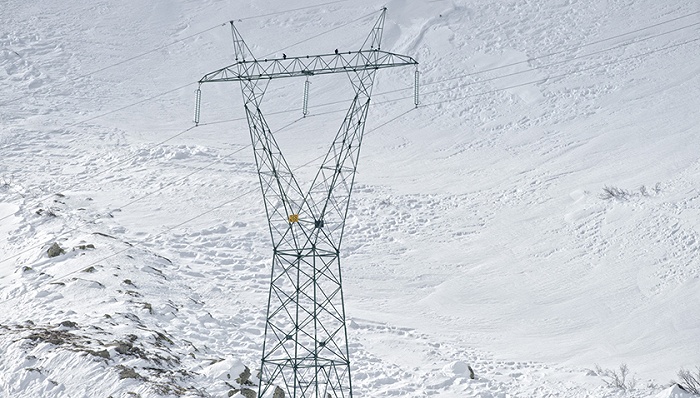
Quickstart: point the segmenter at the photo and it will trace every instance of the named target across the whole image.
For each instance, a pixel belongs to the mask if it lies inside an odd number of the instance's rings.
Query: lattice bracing
[[[356,72],[366,69],[378,70],[393,67],[416,64],[414,60],[410,57],[375,49],[309,56],[266,59],[261,61],[255,60],[244,60],[205,75],[199,82],[221,82],[251,80],[262,80],[283,77],[296,77],[332,74],[340,72]]]
[[[231,24],[237,63],[207,74],[199,83],[239,81],[243,95],[245,109],[273,247],[273,256],[258,397],[267,397],[283,391],[286,398],[348,398],[353,397],[340,260],[340,249],[376,72],[380,69],[418,64],[413,58],[380,50],[386,8],[359,50],[320,55],[256,60],[235,26]],[[303,190],[297,181],[261,111],[262,100],[271,79],[314,76],[341,72],[349,75],[355,95],[343,121],[307,191]]]

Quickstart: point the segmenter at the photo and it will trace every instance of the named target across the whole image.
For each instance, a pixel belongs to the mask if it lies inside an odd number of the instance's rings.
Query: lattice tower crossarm
[[[377,70],[386,68],[413,65],[417,65],[416,61],[411,57],[375,49],[308,56],[247,61],[243,60],[210,73],[201,78],[199,83],[212,82],[223,82],[249,80],[258,80],[293,77],[332,74],[342,72],[359,72],[365,70]]]
[[[273,256],[258,397],[311,398],[352,398],[352,389],[340,261],[340,248],[370,102],[375,73],[379,69],[418,64],[413,58],[379,50],[386,8],[362,47],[359,51],[265,60],[244,60],[250,51],[236,28],[231,24],[238,62],[203,76],[200,83],[239,81],[241,86],[246,114],[273,247]],[[270,81],[277,78],[322,75],[341,72],[349,75],[355,94],[349,109],[315,177],[307,190],[302,190],[285,158],[261,110],[261,103]]]

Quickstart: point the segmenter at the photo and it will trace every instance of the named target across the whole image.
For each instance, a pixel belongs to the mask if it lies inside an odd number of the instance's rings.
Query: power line
[[[279,53],[280,52],[298,45],[309,41],[324,35],[356,22],[375,14],[375,12],[367,14],[356,19],[352,20],[320,33],[303,40],[299,41],[281,49],[272,52],[262,57],[263,58],[271,56]]]
[[[441,101],[421,105],[421,107],[433,106],[448,102],[454,102],[472,96],[486,95],[494,92],[507,90],[548,80],[572,75],[569,73],[538,80],[502,88],[486,92],[474,94],[464,97]],[[239,195],[235,198],[227,201],[223,203],[165,230],[157,235],[157,237],[172,230],[204,216],[258,190],[252,189]],[[654,53],[688,44],[693,42],[700,41],[700,38],[669,46],[630,57],[623,59],[579,70],[577,72],[593,69],[615,63],[619,63],[649,55]],[[416,108],[412,108],[390,119],[366,132],[366,136],[393,122],[403,117]],[[293,170],[295,171],[308,166],[324,157],[323,155],[306,162]],[[398,100],[381,102],[374,104],[376,105],[397,102]],[[302,119],[298,119],[283,128],[288,127]],[[325,112],[330,113],[342,112],[343,110]],[[53,281],[66,277],[54,278]],[[405,97],[401,99],[409,99],[412,97]],[[111,257],[117,254],[112,254]],[[128,248],[122,251],[128,250]]]
[[[218,24],[201,31],[192,34],[164,45],[157,47],[153,49],[137,55],[118,62],[93,71],[76,77],[72,81],[76,81],[84,78],[127,63],[143,57],[189,39],[199,35],[210,31],[215,29],[219,27],[225,26],[225,23],[221,24]]]
[[[246,149],[249,146],[244,146],[225,156],[198,168],[184,176],[170,182],[153,191],[152,191],[116,208],[125,208],[141,201],[173,185],[185,180],[190,177]],[[11,256],[1,260],[0,263],[7,261],[44,246],[44,243],[30,248]],[[55,240],[60,238],[83,227],[88,224],[96,220],[91,221],[82,223],[75,227],[61,233],[52,239]],[[282,131],[299,121],[302,118],[300,118],[279,129]]]
[[[69,128],[89,121],[95,120],[114,113],[145,103],[190,86],[197,84],[197,82],[192,82],[166,91],[136,102],[97,115],[68,125]],[[193,126],[167,139],[156,144],[149,149],[153,148],[182,135],[192,130],[195,126]],[[136,154],[130,158],[123,160],[119,163],[101,172],[86,178],[93,178],[113,169],[119,165],[127,162],[137,156]],[[316,35],[311,38],[316,38],[331,32],[341,27],[366,17],[368,16],[366,15],[355,20]],[[277,50],[277,52],[287,49],[309,40],[308,39],[293,44],[280,50]],[[81,180],[65,189],[70,189],[82,183],[85,180]],[[51,194],[36,201],[32,204],[38,203],[51,197]],[[347,1],[349,0],[343,0],[327,3],[324,4],[332,4]],[[0,221],[8,218],[12,215],[7,215],[3,217],[0,217]],[[314,8],[312,7],[302,7],[301,9]],[[283,12],[277,12],[279,13],[267,14],[270,15],[278,14]],[[241,118],[240,120],[245,120],[245,118]]]
[[[75,82],[84,78],[124,64],[130,62],[159,51],[207,32],[226,25],[227,23],[226,22],[215,25],[182,38],[157,47],[150,50],[95,70],[72,78],[71,81]],[[319,8],[328,5],[351,1],[349,0],[338,0],[315,5],[284,10],[271,13],[255,15],[241,18],[237,18],[237,20],[241,21],[260,18],[287,13],[308,9]],[[20,96],[13,99],[0,103],[0,106],[2,106],[10,104],[25,98],[25,96]]]
[[[347,2],[351,0],[336,0],[338,1],[333,1],[325,3],[309,6],[301,7],[293,9],[286,10],[265,14],[258,15],[250,17],[241,18],[236,20],[241,21],[251,19],[255,19],[275,15],[283,14],[296,11],[315,8],[319,8],[323,6],[328,5],[339,3]]]
[[[700,14],[700,11],[684,15],[607,38],[530,58],[526,60],[490,68],[433,82],[422,84],[426,86],[463,78],[492,71],[527,63],[587,47],[660,26],[695,15]],[[187,39],[225,25],[224,23],[212,27],[131,58],[81,76],[74,78],[76,80],[102,71],[122,64],[141,57],[178,43]],[[295,46],[326,34],[371,15],[370,13],[357,19],[323,32],[270,53],[264,56],[270,56]],[[627,43],[594,53],[582,56],[571,58],[571,60],[578,59],[598,53],[637,43],[700,24],[696,23],[680,28]],[[339,0],[317,5],[243,18],[238,20],[252,19],[312,8],[317,8],[326,5],[345,2],[350,0]],[[84,122],[108,115],[148,101],[147,99],[83,121]],[[195,82],[149,97],[153,99],[196,83]],[[382,95],[407,90],[411,88],[405,88],[384,92],[377,95]],[[25,97],[19,97],[12,100],[6,101],[2,105],[8,104]],[[534,68],[539,70],[547,65]]]
[[[570,76],[576,73],[592,70],[605,66],[626,62],[634,59],[641,58],[659,52],[683,46],[695,42],[700,41],[700,37],[683,42],[671,45],[628,57],[600,64],[570,72],[529,81],[510,86],[497,88],[492,90],[475,93],[455,98],[429,103],[419,105],[419,107],[427,107],[461,100],[467,98],[487,95],[512,89],[534,84],[541,83],[551,80]],[[404,100],[414,98],[411,96],[407,96],[384,101],[374,102],[374,105],[382,105],[394,103]],[[315,114],[310,116],[318,116],[336,113],[345,112],[345,109],[338,109]],[[444,90],[435,90],[423,94],[425,95],[439,93],[447,91],[454,91],[461,87]],[[309,165],[313,162],[323,157],[317,157],[299,167],[304,167]],[[275,114],[295,112],[299,112],[299,109],[288,111],[284,111],[273,113]],[[206,123],[211,124],[222,123],[241,120],[241,119],[226,120],[228,121]],[[381,125],[377,128],[381,127],[395,120],[393,119],[388,122]],[[481,83],[485,81],[469,83],[471,84]],[[344,101],[337,101],[333,104],[339,103]],[[407,112],[399,116],[404,116]]]
[[[434,106],[440,104],[462,100],[466,98],[494,93],[528,85],[545,82],[549,80],[569,76],[573,74],[572,72],[558,75],[501,88],[460,97],[419,105],[422,107]],[[700,37],[691,40],[657,49],[633,56],[578,70],[574,73],[591,70],[604,66],[623,62],[647,56],[661,51],[679,47],[694,42],[700,41]],[[204,216],[256,191],[257,190],[253,189],[239,195],[234,198],[201,213],[165,230],[154,236],[157,237]],[[123,208],[142,200],[213,165],[230,156],[241,151],[250,146],[249,145],[233,152],[225,157],[200,168],[190,173],[184,177],[174,181],[121,207]],[[415,108],[412,108],[387,121],[367,132],[364,134],[369,134],[398,119],[411,112]],[[122,253],[131,248],[132,247],[128,247],[103,258],[90,264],[93,265]],[[47,284],[74,274],[84,269],[84,267],[80,269],[52,279],[51,282],[39,285],[37,289]],[[7,258],[0,260],[1,263],[21,255],[44,245],[43,244]],[[77,230],[88,224],[88,221],[59,235],[60,237]],[[295,171],[307,166],[323,157],[317,157],[295,169]],[[391,103],[412,97],[406,97],[377,103],[376,105]],[[300,118],[281,128],[280,131],[285,129],[298,122]],[[2,300],[2,304],[13,300],[16,298]],[[342,109],[337,111],[331,111],[326,113],[339,112],[343,111]],[[439,92],[444,90],[430,92],[433,93]]]
[[[71,78],[71,82],[76,82],[80,80],[93,75],[138,59],[176,44],[212,30],[218,27],[225,26],[225,22],[224,24],[219,24],[169,43],[158,47],[140,54],[115,63],[109,65],[91,72],[76,76]],[[6,105],[24,98],[26,96],[22,96],[6,101],[0,105]]]
[[[573,74],[595,69],[604,66],[620,63],[650,55],[658,52],[682,46],[700,40],[699,38],[676,44],[667,46],[625,58],[616,60],[567,73],[530,81],[523,83],[506,87],[499,88],[485,92],[475,93],[459,97],[421,105],[421,107],[431,106],[461,100],[466,98],[490,94],[524,86],[545,82],[549,80],[569,76]],[[185,179],[198,172],[205,169],[234,154],[237,153],[251,145],[247,145],[221,159],[220,159],[197,170],[150,193],[123,206],[125,207],[144,199],[149,196],[158,192],[165,188]],[[113,113],[131,106],[134,106],[188,86],[192,84],[191,83],[128,106],[107,113],[102,115]],[[401,97],[403,98],[394,99],[376,103],[376,105],[392,103],[412,97]],[[193,126],[158,144],[156,146],[168,141],[193,129]],[[19,256],[35,248],[33,248],[2,260],[0,260],[0,263]],[[432,94],[440,92],[456,90],[456,88],[446,90],[437,90],[425,93],[424,95]],[[329,111],[314,116],[333,113],[342,112],[345,110],[338,110],[336,111]],[[77,229],[77,228],[65,232],[60,236],[69,233]],[[287,113],[292,111],[281,111],[274,114]],[[102,116],[98,116],[93,118],[76,123],[77,124]],[[300,167],[303,167],[318,159],[315,159]],[[0,220],[7,219],[10,215],[0,218]],[[97,174],[98,175],[110,170],[114,167]],[[282,128],[288,128],[291,124]],[[233,120],[244,120],[242,118]],[[295,124],[298,120],[291,123]],[[214,124],[215,122],[207,124]]]
[[[459,86],[463,87],[487,82],[548,68],[552,66],[566,63],[600,54],[609,51],[625,47],[692,27],[700,25],[699,22],[646,37],[593,52],[538,66],[530,69],[493,77],[487,79],[470,82]],[[525,61],[520,61],[474,72],[438,80],[428,83],[422,84],[421,87],[425,87],[480,74],[517,65],[563,53],[587,47],[591,45],[607,41],[637,32],[648,29],[649,27],[634,30],[630,32],[574,47],[559,52],[547,54],[531,58]],[[378,96],[414,89],[412,87],[404,88],[377,93]],[[700,11],[650,26],[651,27],[659,26],[667,23],[700,13]],[[340,100],[338,101],[328,102],[320,106],[329,106],[347,102],[348,100]],[[214,124],[242,120],[240,119],[233,119],[226,121],[205,123],[200,125]],[[299,108],[293,110],[278,112],[276,113],[298,112]],[[429,94],[434,92],[422,93]],[[403,99],[409,97],[400,97]]]
[[[116,63],[76,77],[74,80],[78,80],[83,78],[132,61],[145,56],[161,50],[189,39],[220,27],[226,26],[227,22],[224,22],[195,33],[145,52]],[[306,9],[318,8],[332,4],[346,2],[351,0],[338,0],[331,2],[310,6],[291,9],[265,14],[261,14],[249,17],[239,18],[240,21],[252,19],[256,19],[275,15],[293,12]]]
[[[68,127],[73,127],[86,122],[98,119],[153,100],[196,84],[198,82],[193,82],[168,90],[139,101],[97,115],[68,125]],[[191,35],[187,37],[131,58],[90,73],[75,78],[75,80],[100,72],[107,69],[133,60],[188,39],[197,35],[211,30],[217,27],[225,25],[225,24],[215,26]],[[244,18],[248,19],[258,18],[306,9],[317,8],[326,5],[350,1],[348,0],[339,0],[318,5],[305,7],[272,13]],[[277,51],[282,51],[315,38],[322,36],[356,21],[366,18],[370,13],[359,18],[313,36],[309,38],[293,44]],[[169,141],[186,133],[195,128],[193,126],[169,138],[154,145],[150,149]],[[93,178],[102,174],[132,159],[138,155],[134,155],[107,169],[101,172],[86,178]],[[81,180],[65,189],[70,189],[82,183],[85,180]],[[38,203],[51,197],[51,194],[33,202]],[[12,215],[0,217],[0,221],[8,218]],[[245,118],[237,119],[238,120],[245,120]],[[13,101],[5,102],[6,104]]]
[[[594,52],[572,57],[565,60],[553,62],[535,67],[530,69],[497,76],[486,79],[469,82],[456,87],[425,92],[420,94],[427,95],[447,91],[451,91],[473,85],[484,83],[548,68],[554,66],[593,56],[598,54],[617,49],[689,28],[695,26],[700,25],[700,23],[695,23],[631,42],[625,43]],[[527,61],[519,62],[479,71],[468,74],[442,79],[420,85],[423,87],[430,86],[479,74],[494,70],[516,65]],[[696,40],[691,40],[676,45],[672,45],[654,50],[650,52],[612,61],[604,64],[599,64],[593,67],[577,70],[582,71],[593,69],[602,65],[608,65],[626,61],[630,59],[641,57],[657,52],[691,43]],[[518,85],[492,91],[487,92],[489,93],[496,92],[525,85],[532,84],[563,76],[563,75],[534,80]],[[387,91],[375,94],[379,96],[404,91],[411,90],[414,88],[407,88]],[[413,97],[400,97],[395,99],[385,101],[375,102],[375,104],[385,104],[395,102],[399,100],[408,99]],[[346,99],[326,103],[318,107],[330,106],[340,104],[350,101]],[[244,120],[243,118],[199,124],[202,125],[225,123],[235,121]],[[292,110],[283,111],[272,113],[275,114],[297,112],[302,108],[297,108]],[[546,57],[546,55],[541,57],[531,58],[536,59]],[[324,114],[338,112],[336,111],[331,111]],[[588,44],[579,47],[582,48],[588,46]],[[610,40],[609,38],[598,42]]]
[[[421,106],[431,106],[454,101],[460,100],[471,97],[484,95],[529,85],[534,84],[547,82],[549,80],[561,78],[570,76],[576,73],[592,70],[605,66],[612,65],[643,57],[666,50],[676,48],[691,43],[700,41],[700,38],[690,40],[676,44],[667,46],[632,56],[580,69],[574,71],[530,81],[523,83],[511,86],[495,89],[487,92],[483,92],[446,100],[430,103]],[[446,90],[437,90],[425,93],[425,95],[443,92]],[[395,102],[397,100],[389,100],[391,101],[380,102],[376,103],[379,104]],[[411,97],[404,97],[400,99],[413,98]]]
[[[253,189],[245,192],[223,203],[175,225],[167,228],[154,236],[156,238],[166,233],[189,223],[221,208],[235,201],[256,191],[257,190]],[[183,180],[194,174],[211,166],[247,148],[243,147],[233,152],[228,155],[200,168],[184,177],[174,181],[159,189],[128,203],[120,208],[126,207],[158,192],[167,187]],[[70,272],[58,277],[54,277],[51,281],[39,285],[30,291],[38,289],[51,283],[65,278],[108,259],[116,256],[132,248],[130,246],[104,257],[79,269]],[[75,231],[90,223],[91,222],[85,222],[57,236],[55,239]],[[32,248],[0,261],[0,263],[19,256],[27,252],[44,246],[43,244]],[[299,118],[279,129],[279,131],[285,130],[303,118]],[[9,298],[0,302],[2,304],[15,300],[17,297]],[[136,242],[142,244],[145,242]]]
[[[621,48],[647,40],[676,32],[680,30],[699,25],[699,22],[689,25],[664,32],[642,39],[635,41],[618,45],[590,53],[551,63],[523,71],[520,71],[483,80],[472,82],[462,85],[458,88],[476,84],[483,83],[530,72],[538,69],[542,69],[561,64],[588,57],[609,51]],[[696,40],[691,40],[675,45],[668,46],[626,58],[612,61],[601,65],[606,65],[618,63],[652,54],[656,52],[678,47],[692,42]],[[80,122],[80,123],[107,115],[151,100],[158,97],[191,85],[193,84],[189,84],[135,103]],[[453,77],[426,84],[425,86],[433,85],[443,82],[457,79],[458,77]],[[402,89],[379,93],[378,96],[400,91],[404,91],[407,89]],[[272,115],[299,111],[293,110],[291,111],[282,111],[271,113]],[[347,101],[335,101],[325,105],[330,105],[342,103]],[[430,94],[442,91],[442,90],[425,92],[424,94]],[[229,121],[236,121],[245,120],[245,118],[237,118]],[[580,71],[589,70],[598,66],[595,66],[590,68],[582,69]],[[213,124],[218,122],[200,124],[203,125]],[[486,71],[481,71],[472,74],[484,73]],[[539,79],[532,82],[538,82],[544,79]],[[599,41],[600,42],[609,40],[611,38]],[[543,80],[545,80],[555,77],[548,77]],[[381,103],[387,103],[390,101],[378,102]],[[633,32],[640,31],[638,29]],[[453,87],[451,90],[457,89]],[[690,15],[698,14],[696,13]]]
[[[698,11],[677,17],[658,23],[640,28],[620,34],[588,43],[578,46],[571,47],[563,50],[545,54],[535,57],[529,58],[526,60],[487,69],[477,72],[478,73],[484,73],[525,63],[527,63],[544,58],[565,53],[609,41],[632,34],[641,32],[649,29],[667,24],[678,20],[687,18],[694,15],[700,14],[700,11]],[[685,27],[684,28],[697,25],[697,23]],[[647,38],[639,40],[640,41],[647,40],[645,39]]]
[[[668,31],[646,37],[590,53],[569,58],[566,60],[559,61],[538,66],[530,69],[488,79],[479,81],[474,83],[482,82],[507,77],[518,74],[526,73],[534,70],[543,69],[551,66],[568,62],[588,57],[609,51],[625,47],[682,30],[695,26],[700,25],[700,22],[698,22]],[[428,86],[465,78],[489,72],[523,64],[560,54],[566,53],[590,46],[591,45],[607,41],[626,35],[633,33],[628,31],[628,33],[605,39],[560,51],[530,58],[524,61],[520,61],[456,76],[451,77],[424,84],[421,86]],[[397,92],[409,90],[413,88],[403,88],[377,94],[382,95]],[[636,32],[649,28],[638,29],[632,32]],[[660,23],[653,26],[661,25]],[[690,15],[698,14],[699,12]]]
[[[84,183],[87,179],[93,179],[109,171],[113,170],[117,167],[124,164],[137,157],[138,157],[138,154],[134,154],[119,162],[95,174],[86,177],[62,189],[64,191],[69,190]],[[147,150],[151,150],[165,143],[185,134],[195,128],[197,126],[192,126],[188,128],[181,131],[176,134],[149,147]],[[53,195],[52,193],[51,195],[47,195],[38,200],[34,200],[28,205],[31,206],[37,204],[52,197]],[[0,217],[0,222],[12,216],[12,213],[3,217]]]
[[[196,215],[164,230],[153,236],[154,239],[202,217],[257,191],[257,189],[252,189],[238,195],[235,197]],[[134,247],[128,246],[124,248],[78,269],[54,278],[47,282],[41,284],[28,291],[33,291],[47,285],[75,274],[83,270],[127,251]],[[123,208],[139,201],[160,191],[166,187],[172,185],[233,155],[249,147],[249,145],[235,151],[223,158],[204,166],[182,178],[172,182],[163,187],[129,203],[119,208]],[[367,135],[372,133],[413,111],[416,108],[412,108],[375,127],[365,133]],[[60,234],[55,240],[79,229],[91,222],[84,222],[76,227]],[[0,263],[19,256],[27,252],[45,246],[42,244],[8,258],[0,260]],[[304,118],[299,118],[277,130],[283,131]],[[294,172],[321,158],[321,156],[306,163],[296,168]],[[9,298],[0,302],[2,304],[12,301],[19,297]],[[146,242],[135,242],[136,244],[143,244]],[[133,242],[128,242],[130,246],[134,244]]]
[[[530,69],[511,73],[486,79],[461,84],[456,87],[450,89],[453,90],[472,85],[479,84],[527,73],[537,70],[548,68],[552,66],[567,63],[579,59],[588,57],[629,45],[630,44],[625,44],[614,47],[583,55],[574,57],[566,60],[555,62]],[[600,66],[613,64],[652,54],[656,52],[677,47],[683,45],[690,43],[697,40],[691,40],[676,45],[672,45],[654,50],[652,51],[613,61],[578,70],[576,72],[594,69]],[[423,93],[425,94],[429,94],[438,92],[442,90],[435,90],[435,91]],[[446,79],[440,82],[442,82],[455,79]],[[700,23],[697,23],[689,26],[700,25]],[[544,80],[550,79],[556,77],[548,77]]]
[[[166,95],[180,90],[187,87],[192,86],[196,84],[195,82],[191,82],[186,84],[152,96],[110,111],[105,112],[97,115],[68,125],[68,127],[72,127],[97,119],[101,118],[108,115],[116,113],[121,111],[153,100],[162,97]]]

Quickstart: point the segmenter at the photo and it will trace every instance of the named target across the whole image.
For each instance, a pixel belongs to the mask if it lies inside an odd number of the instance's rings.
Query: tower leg
[[[340,249],[365,126],[376,68],[347,72],[356,95],[308,191],[302,191],[283,155],[260,109],[269,80],[240,79],[244,102],[273,248],[273,254],[258,398],[353,398],[340,260]],[[379,51],[385,15],[385,8],[363,46]],[[236,29],[232,26],[236,55],[242,59],[250,52]],[[308,82],[305,86],[304,115],[307,111]],[[373,51],[368,57],[378,57]]]
[[[371,86],[374,71],[361,73],[351,79],[356,89],[356,96],[308,192],[302,195],[298,185],[259,109],[253,111],[246,105],[255,155],[274,249],[261,369],[261,384],[258,396],[267,398],[274,390],[281,389],[288,398],[352,398],[351,374],[340,261],[340,247],[369,104],[369,93],[363,89]]]

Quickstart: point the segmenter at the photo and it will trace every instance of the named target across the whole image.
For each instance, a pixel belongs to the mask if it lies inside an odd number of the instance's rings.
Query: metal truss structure
[[[359,51],[341,52],[320,55],[259,60],[254,58],[235,26],[231,23],[236,59],[236,63],[205,75],[198,83],[225,82],[240,82],[261,187],[273,246],[272,268],[258,397],[327,398],[352,398],[352,389],[340,261],[340,249],[376,72],[380,69],[418,64],[413,58],[380,50],[386,12],[384,8],[370,34]],[[309,189],[303,190],[297,181],[261,111],[261,103],[270,81],[279,78],[315,76],[342,72],[348,74],[356,95]],[[198,88],[195,122],[199,122],[199,101],[202,93]]]

